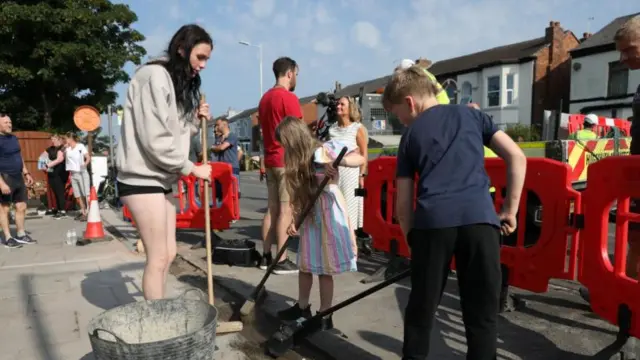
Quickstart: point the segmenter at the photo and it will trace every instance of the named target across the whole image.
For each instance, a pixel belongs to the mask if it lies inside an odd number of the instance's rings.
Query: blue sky
[[[175,31],[185,23],[199,23],[209,31],[215,41],[215,48],[207,68],[202,72],[203,88],[214,115],[218,115],[230,108],[242,110],[256,106],[260,96],[258,49],[240,45],[239,40],[263,45],[264,91],[273,85],[272,62],[279,56],[290,56],[299,63],[300,71],[296,93],[301,97],[332,89],[336,80],[345,85],[389,74],[399,59],[425,57],[437,61],[511,43],[543,36],[545,28],[552,19],[579,36],[586,31],[595,32],[616,17],[640,11],[635,0],[424,0],[208,0],[124,0],[138,16],[139,20],[134,26],[148,38],[143,44],[151,57],[160,55]],[[127,84],[121,84],[115,88],[120,95],[119,102],[125,97]],[[125,68],[131,73],[134,66],[129,65]],[[120,131],[114,125],[114,134]]]

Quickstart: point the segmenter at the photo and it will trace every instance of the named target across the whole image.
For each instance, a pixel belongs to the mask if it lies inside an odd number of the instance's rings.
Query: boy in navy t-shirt
[[[467,360],[492,360],[496,358],[497,336],[496,328],[501,280],[500,261],[500,231],[504,235],[512,234],[516,227],[516,215],[523,185],[526,168],[526,158],[520,149],[509,136],[496,128],[489,116],[475,109],[462,105],[439,105],[435,97],[438,89],[421,68],[415,66],[395,73],[384,91],[383,99],[386,109],[398,117],[407,127],[399,145],[397,161],[397,217],[411,251],[411,292],[405,315],[403,359],[426,359],[429,351],[429,340],[435,314],[446,282],[451,261],[455,254],[458,280],[468,348]],[[484,168],[484,146],[490,146],[507,164],[507,193],[502,211],[497,215],[489,191],[489,179]],[[415,211],[413,205],[416,174],[418,179]]]

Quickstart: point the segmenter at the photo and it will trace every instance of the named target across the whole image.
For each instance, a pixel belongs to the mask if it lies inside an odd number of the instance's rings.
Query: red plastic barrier
[[[625,304],[632,312],[630,335],[640,337],[640,300],[640,285],[637,281],[626,276],[626,265],[628,225],[630,220],[640,223],[640,215],[629,213],[629,197],[640,198],[640,156],[625,156],[621,157],[608,157],[590,165],[586,190],[583,194],[584,200],[584,219],[585,225],[582,235],[582,265],[578,280],[589,289],[591,306],[595,313],[612,323],[618,325],[618,313],[621,305]],[[608,229],[609,209],[616,199],[617,207],[614,265],[610,261],[608,255]]]
[[[232,169],[230,165],[225,163],[216,162],[210,164],[212,168],[211,176],[213,181],[209,182],[211,198],[215,202],[217,198],[217,193],[216,182],[220,183],[220,188],[222,192],[222,201],[218,207],[214,206],[210,207],[211,221],[211,228],[220,230],[229,229],[231,221],[239,219],[239,194],[238,190],[239,186],[237,180],[232,174]],[[201,202],[204,198],[204,181],[198,179],[192,176],[181,176],[178,181],[178,192],[174,197],[178,199],[176,218],[176,227],[180,229],[205,229],[204,209],[198,204],[197,197]],[[123,210],[123,217],[134,224],[131,214],[128,208],[124,205]],[[196,184],[198,184],[199,194],[196,194]]]
[[[364,200],[363,230],[372,237],[372,247],[378,251],[391,252],[391,241],[396,239],[398,247],[398,255],[404,257],[409,257],[409,250],[399,225],[394,222],[395,206],[395,199],[396,157],[388,156],[383,156],[368,162],[368,174],[365,178],[364,182],[364,186],[366,193]],[[383,205],[382,191],[384,185],[386,185],[385,208],[384,218],[381,207]]]
[[[630,132],[631,122],[627,120],[616,118],[610,118],[599,116],[597,121],[599,121],[594,130],[598,136],[605,137],[611,129],[612,126],[618,127],[624,136],[630,136]],[[569,116],[568,123],[568,130],[570,134],[572,134],[583,128],[585,115],[583,114],[574,114]]]
[[[69,176],[65,185],[64,197],[65,199],[65,205],[64,209],[67,211],[73,210],[75,203],[75,199],[73,195],[73,192],[71,184],[71,180],[70,176]],[[45,179],[47,186],[47,201],[50,209],[57,209],[57,203],[55,195],[52,189],[49,185],[48,180],[48,176],[46,176]]]
[[[526,216],[519,216],[516,246],[503,246],[501,252],[501,262],[509,268],[509,283],[514,286],[535,292],[546,292],[550,278],[575,279],[577,274],[578,244],[577,230],[568,223],[572,201],[574,209],[580,209],[580,194],[571,187],[571,168],[566,164],[544,158],[530,158],[528,162],[527,175],[519,208],[522,214],[526,214],[527,204],[527,192],[531,191],[537,195],[543,207],[541,233],[535,245],[525,247]],[[365,180],[365,190],[363,230],[372,236],[374,250],[390,252],[392,240],[397,240],[398,255],[408,258],[409,252],[399,225],[393,222],[395,190],[395,179],[396,157],[381,157],[369,162],[369,173]],[[491,185],[499,189],[506,187],[506,167],[503,161],[497,158],[487,158],[485,162],[485,167],[491,180]],[[501,208],[503,201],[501,191],[495,191],[495,206],[497,211]],[[386,184],[385,209],[383,217],[382,204],[382,186]],[[569,249],[569,265],[566,267],[567,251]],[[568,239],[571,234],[573,240],[570,247]]]
[[[571,187],[571,168],[566,164],[553,160],[541,158],[529,158],[527,162],[527,173],[518,212],[523,215],[518,217],[517,240],[515,246],[503,245],[501,249],[501,263],[509,268],[509,284],[533,292],[546,292],[550,278],[575,280],[577,274],[577,265],[579,244],[577,231],[569,222],[571,203],[576,211],[581,208],[581,195]],[[539,199],[542,206],[542,221],[541,232],[535,244],[525,247],[526,213],[529,192],[534,193]],[[485,162],[485,168],[491,180],[491,185],[499,189],[506,188],[506,165],[500,158],[487,158]],[[500,210],[504,201],[501,191],[495,191],[495,201],[496,211]],[[573,241],[569,243],[569,235],[573,236]],[[567,252],[569,263],[567,267]]]

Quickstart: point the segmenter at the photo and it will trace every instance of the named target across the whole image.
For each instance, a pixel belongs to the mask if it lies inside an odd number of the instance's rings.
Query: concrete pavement
[[[89,360],[93,358],[87,331],[88,322],[101,312],[129,302],[142,300],[141,286],[144,258],[130,251],[118,240],[79,247],[63,244],[67,229],[75,228],[80,235],[86,224],[69,219],[55,220],[49,217],[27,219],[27,229],[38,244],[26,246],[20,249],[0,249],[0,360]],[[217,344],[219,348],[216,358],[233,359],[245,359],[243,352],[236,349],[241,340],[234,334],[218,337]],[[178,296],[191,286],[170,275],[168,281],[168,296]],[[221,290],[216,293],[217,297],[226,296]]]
[[[545,294],[520,293],[527,301],[527,305],[519,311],[502,315],[499,324],[499,359],[576,359],[591,358],[606,346],[614,341],[616,328],[597,317],[575,291],[576,285],[561,282]],[[398,359],[402,345],[403,312],[409,291],[408,282],[399,282],[341,311],[334,316],[334,323],[348,338],[339,338],[333,335],[322,333],[314,335],[311,339],[316,346],[323,349],[336,359]],[[433,359],[463,359],[466,349],[463,326],[455,276],[451,276],[440,306],[431,340]],[[266,185],[259,183],[257,173],[242,173],[241,178],[242,195],[241,204],[241,220],[233,225],[232,229],[218,234],[224,238],[247,238],[253,240],[260,239],[260,221],[266,202]],[[247,296],[263,275],[263,271],[253,268],[242,268],[216,265],[214,271],[216,281],[224,287],[242,295]],[[263,306],[263,311],[273,314],[291,304],[297,296],[296,276],[274,276],[266,283],[270,295]],[[359,264],[360,272],[341,275],[335,279],[335,290],[336,302],[343,300],[369,287],[358,282],[382,263],[378,259],[362,259]],[[190,250],[189,245],[202,239],[200,232],[185,232],[179,234],[179,253],[187,259],[201,267],[205,266],[203,250]],[[317,285],[312,292],[312,304],[319,304]]]

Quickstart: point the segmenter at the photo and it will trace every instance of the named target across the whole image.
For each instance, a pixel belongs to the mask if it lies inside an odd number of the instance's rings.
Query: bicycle
[[[98,187],[98,200],[100,204],[105,204],[117,208],[119,207],[119,197],[117,196],[116,181],[116,170],[114,167],[110,167],[106,176],[102,176],[103,179],[100,183]]]

